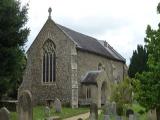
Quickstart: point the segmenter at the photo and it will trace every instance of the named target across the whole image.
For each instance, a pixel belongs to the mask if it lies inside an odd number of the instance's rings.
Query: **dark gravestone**
[[[7,108],[4,107],[0,109],[0,120],[10,120],[10,113]]]
[[[22,92],[19,97],[18,102],[18,112],[19,120],[32,120],[33,118],[33,113],[32,98],[31,93],[27,90],[26,90]]]
[[[95,103],[91,103],[90,108],[90,113],[89,120],[98,120],[98,111],[97,104]]]
[[[131,109],[127,109],[126,113],[126,117],[130,118],[129,117],[129,115],[133,115],[134,113],[135,112]]]

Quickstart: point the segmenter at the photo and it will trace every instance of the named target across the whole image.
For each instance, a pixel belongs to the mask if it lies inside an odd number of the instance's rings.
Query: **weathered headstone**
[[[89,120],[98,120],[98,108],[96,103],[91,103],[90,108],[90,113]]]
[[[117,120],[123,120],[122,117],[123,116],[118,116],[117,114],[116,119]]]
[[[149,110],[148,113],[148,120],[157,120],[156,111],[155,109],[151,109],[153,110]]]
[[[62,111],[62,107],[61,102],[57,97],[54,102],[55,111],[57,112],[61,112]]]
[[[134,120],[134,115],[132,114],[129,115],[129,120]]]
[[[111,115],[112,113],[112,104],[110,102],[106,102],[105,106],[104,107],[104,114],[107,115]]]
[[[50,116],[50,109],[47,105],[44,110],[44,112],[45,118],[51,117]]]
[[[110,120],[110,115],[104,115],[104,120]]]
[[[116,103],[114,102],[112,102],[112,114],[114,115],[118,114],[115,112],[117,111],[116,108]]]
[[[26,90],[24,91],[20,94],[20,95],[18,99],[18,112],[19,120],[32,120],[33,118],[33,111],[32,100],[32,96],[30,92],[31,91]]]
[[[7,108],[4,107],[0,109],[0,120],[10,120],[10,113]]]

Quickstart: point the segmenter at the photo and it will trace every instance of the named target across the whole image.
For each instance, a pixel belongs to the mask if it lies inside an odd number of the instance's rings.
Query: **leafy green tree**
[[[131,56],[130,63],[128,73],[129,77],[134,78],[136,73],[143,73],[141,72],[146,71],[148,70],[147,59],[148,61],[148,56],[146,48],[141,45],[138,45],[137,48],[137,50],[134,50],[133,53],[132,58]]]
[[[126,104],[127,105],[132,103],[132,93],[133,89],[131,83],[132,80],[131,79],[127,77],[127,78],[124,79],[124,80],[117,84],[114,84],[112,88],[111,101],[115,101],[117,105],[117,114],[120,115],[124,114],[123,111],[124,108],[126,108]]]
[[[148,64],[149,68],[148,72],[144,72],[141,74],[137,74],[136,76],[136,80],[133,81],[134,90],[135,92],[135,96],[138,102],[146,108],[149,109],[156,109],[157,115],[157,120],[160,120],[160,24],[159,24],[157,29],[155,30],[151,28],[148,24],[146,32],[145,45],[147,49],[148,53]],[[158,13],[160,13],[160,4],[159,2],[157,9]]]
[[[22,75],[25,67],[26,61],[26,59],[24,51],[24,47],[23,47],[27,40],[27,37],[29,33],[29,28],[25,27],[25,25],[28,19],[27,20],[27,15],[28,5],[21,7],[21,4],[19,0],[1,0],[0,3],[0,100],[3,95],[8,95],[15,98],[16,96],[18,86],[22,79]]]

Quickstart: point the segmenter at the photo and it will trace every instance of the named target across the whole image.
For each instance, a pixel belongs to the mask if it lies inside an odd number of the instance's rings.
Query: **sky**
[[[29,4],[28,17],[28,22],[26,26],[30,28],[31,31],[26,44],[25,49],[27,50],[30,46],[36,37],[42,27],[48,18],[48,8],[51,7],[52,9],[52,13],[51,15],[53,20],[57,23],[70,28],[74,30],[82,33],[96,38],[100,40],[104,40],[108,42],[111,46],[123,56],[126,60],[127,65],[129,65],[130,59],[134,50],[137,48],[137,44],[145,45],[144,44],[145,31],[148,24],[152,26],[152,28],[156,29],[158,24],[160,15],[157,14],[156,8],[158,4],[159,0],[22,0],[22,5]]]

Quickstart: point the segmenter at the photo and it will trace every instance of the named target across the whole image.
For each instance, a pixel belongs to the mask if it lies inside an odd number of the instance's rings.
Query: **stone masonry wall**
[[[20,88],[19,87],[19,92],[20,92],[25,89],[29,89],[31,91],[33,98],[34,104],[38,104],[44,102],[44,100],[49,99],[53,99],[57,97],[62,101],[71,101],[72,90],[71,87],[71,46],[74,45],[72,41],[58,28],[52,20],[48,19],[46,23],[33,43],[27,53],[28,57],[28,61],[27,68],[25,73],[23,82]],[[43,49],[42,49],[44,42],[48,39],[49,39],[53,41],[56,47],[56,80],[54,83],[48,84],[44,84],[42,81],[42,69]]]
[[[110,80],[114,82],[116,82],[120,80],[123,80],[123,75],[124,69],[123,71],[124,65],[124,63],[116,61],[110,60],[104,57],[90,53],[78,50],[78,54],[77,56],[78,62],[77,66],[78,65],[77,69],[78,73],[77,72],[79,86],[79,98],[83,97],[80,93],[81,93],[80,90],[81,90],[81,86],[80,82],[88,71],[91,71],[98,70],[98,64],[100,63],[105,67],[105,71],[108,73],[109,77]]]

